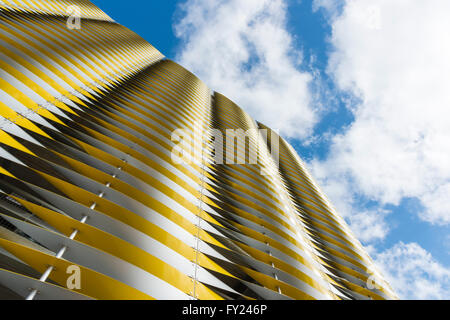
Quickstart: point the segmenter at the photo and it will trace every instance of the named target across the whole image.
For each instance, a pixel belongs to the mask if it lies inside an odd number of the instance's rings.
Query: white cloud
[[[381,209],[378,210],[362,208],[365,207],[358,202],[358,194],[355,190],[354,183],[348,174],[345,162],[336,162],[330,163],[330,161],[322,162],[318,161],[314,161],[309,165],[315,178],[319,180],[329,199],[330,198],[340,214],[345,218],[348,223],[350,228],[359,240],[366,244],[379,240],[383,240],[390,230],[389,226],[384,219],[391,212]],[[335,170],[330,170],[331,167]]]
[[[402,0],[346,0],[341,14],[331,14],[332,34],[330,40],[335,49],[330,57],[329,72],[340,89],[353,93],[362,101],[358,104],[349,106],[354,113],[355,121],[345,132],[333,138],[329,158],[324,162],[314,161],[313,166],[325,182],[325,190],[333,193],[338,185],[340,194],[349,194],[347,204],[340,204],[343,208],[354,203],[355,191],[369,199],[385,204],[399,204],[403,198],[412,197],[419,198],[425,210],[419,216],[424,220],[437,224],[450,224],[450,218],[450,58],[450,21],[448,17],[450,2],[443,0],[413,1]],[[316,0],[318,6],[327,2]],[[340,200],[330,195],[333,201]]]
[[[437,262],[429,253],[416,243],[411,243],[407,244],[400,242],[390,249],[380,253],[373,255],[375,262],[379,267],[388,281],[399,296],[403,299],[450,299],[450,269],[445,267]]]
[[[367,210],[359,211],[350,215],[349,220],[349,224],[352,231],[353,231],[360,241],[367,243],[376,240],[380,239],[384,239],[390,230],[388,226],[384,220],[384,218],[389,212],[382,210],[383,211]]]
[[[314,12],[317,11],[322,8],[329,12],[330,13],[334,14],[338,10],[339,0],[313,0],[313,2],[312,7]]]
[[[200,0],[187,0],[183,7],[183,18],[175,25],[176,35],[184,41],[177,60],[207,83],[212,89],[223,93],[258,120],[271,127],[280,130],[286,137],[306,138],[317,121],[318,107],[314,107],[308,87],[312,79],[312,75],[299,69],[303,59],[302,53],[293,46],[293,38],[286,28],[286,20],[287,6],[285,0],[238,0],[222,1]]]

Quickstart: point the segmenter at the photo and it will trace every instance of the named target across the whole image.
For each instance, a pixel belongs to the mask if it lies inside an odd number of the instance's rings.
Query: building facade
[[[395,294],[376,269],[364,249],[320,190],[294,149],[274,132],[256,121],[226,97],[211,90],[193,74],[168,59],[135,33],[118,24],[87,0],[2,0],[0,7],[0,299],[378,299],[396,299]]]

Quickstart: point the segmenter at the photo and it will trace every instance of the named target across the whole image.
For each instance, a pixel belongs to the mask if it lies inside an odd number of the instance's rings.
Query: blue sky
[[[449,143],[450,137],[447,106],[450,99],[446,89],[435,85],[436,81],[448,84],[448,76],[438,70],[450,70],[447,57],[450,44],[437,30],[449,27],[444,17],[435,8],[436,1],[410,5],[382,0],[352,2],[323,0],[249,0],[243,1],[169,0],[160,1],[134,0],[123,1],[93,0],[95,4],[117,21],[141,35],[169,58],[187,67],[214,89],[227,95],[256,118],[282,131],[306,162],[324,190],[383,269],[400,295],[405,298],[450,298],[450,208],[448,196],[450,192]],[[265,100],[256,100],[263,92]],[[420,19],[420,29],[415,22]]]

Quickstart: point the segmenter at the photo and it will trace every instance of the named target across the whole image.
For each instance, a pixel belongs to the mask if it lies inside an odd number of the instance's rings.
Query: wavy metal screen
[[[272,131],[254,120],[225,96],[214,92],[187,70],[169,60],[138,35],[117,23],[88,1],[2,0],[0,7],[0,299],[392,299],[396,296],[374,267],[370,258],[323,194],[292,147]],[[174,149],[182,156],[196,148],[198,153],[188,161],[174,161]],[[177,132],[194,132],[192,143],[184,141]],[[250,163],[252,148],[258,145],[258,161]],[[231,132],[246,135],[236,147]],[[234,152],[240,150],[244,159],[234,158]],[[228,162],[216,161],[226,155]],[[265,140],[260,132],[268,132]]]

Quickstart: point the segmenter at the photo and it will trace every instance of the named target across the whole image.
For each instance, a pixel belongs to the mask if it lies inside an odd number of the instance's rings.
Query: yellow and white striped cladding
[[[373,298],[394,298],[395,294],[381,276],[372,274],[374,268],[372,262],[357,239],[353,235],[345,222],[337,213],[311,176],[303,163],[293,149],[286,141],[282,141],[282,146],[280,150],[280,167],[283,178],[287,185],[292,197],[301,209],[302,220],[308,227],[308,233],[313,237],[315,245],[321,247],[319,252],[326,252],[328,256],[325,261],[334,271],[329,274],[340,277],[335,277],[335,281],[344,283],[350,279],[357,285],[351,285],[351,290],[356,294]],[[367,280],[372,277],[382,287],[378,290],[367,290]]]
[[[240,299],[309,299],[390,298],[389,289],[371,291],[364,287],[371,261],[323,196],[290,146],[282,142],[280,175],[261,176],[261,164],[275,168],[272,157],[264,156],[259,165],[215,165],[208,129],[257,129],[261,127],[237,106],[220,94],[212,94],[205,84],[179,65],[166,59],[148,43],[131,31],[117,24],[88,1],[23,1],[0,1],[0,289],[6,289],[14,298],[26,298],[29,287],[38,291],[35,299]],[[178,129],[195,130],[199,126],[208,142],[203,151],[204,162],[197,159],[188,164],[175,164],[170,157],[173,149],[172,133]],[[82,27],[79,31],[66,28],[67,7],[76,4],[81,9]],[[66,289],[67,269],[71,265],[80,266],[82,282],[81,288],[70,290]],[[53,265],[48,278],[38,280]],[[259,141],[260,136],[251,135],[251,141]]]
[[[319,288],[323,292],[328,292],[328,284],[321,278],[320,268],[309,252],[295,228],[291,226],[292,222],[288,217],[288,210],[286,200],[281,197],[280,181],[271,176],[263,176],[254,168],[244,167],[240,170],[250,169],[249,176],[238,178],[243,188],[237,187],[229,188],[229,184],[220,184],[222,192],[231,203],[228,210],[234,210],[240,217],[244,211],[247,218],[265,220],[264,225],[252,223],[248,220],[240,219],[240,230],[243,235],[250,237],[255,241],[259,241],[262,245],[251,244],[254,246],[267,249],[266,243],[277,248],[273,248],[267,257],[281,255],[286,261],[285,252],[301,260],[301,269],[305,272],[303,280],[307,277],[312,282],[314,287]],[[254,122],[241,110],[224,97],[217,94],[215,107],[216,121],[225,123],[224,128],[229,128],[232,120],[238,128],[248,129],[255,126]],[[253,180],[256,185],[264,185],[263,192],[272,194],[272,203],[255,195],[251,195],[245,187],[247,179]],[[226,175],[231,167],[224,166],[221,171]],[[287,261],[298,268],[299,262]],[[297,286],[305,290],[305,284],[301,285],[299,280]],[[277,201],[280,206],[272,206],[273,200]],[[228,116],[230,110],[234,110],[234,115]],[[332,291],[328,296],[333,297]],[[238,168],[233,165],[233,169]],[[277,273],[277,269],[272,272]],[[282,277],[282,272],[278,271]]]
[[[112,19],[88,0],[2,0],[0,3],[0,8],[4,10],[21,11],[28,13],[50,14],[55,15],[68,16],[68,8],[71,6],[77,6],[80,11],[80,17],[84,19],[95,19],[108,21],[112,21]]]

